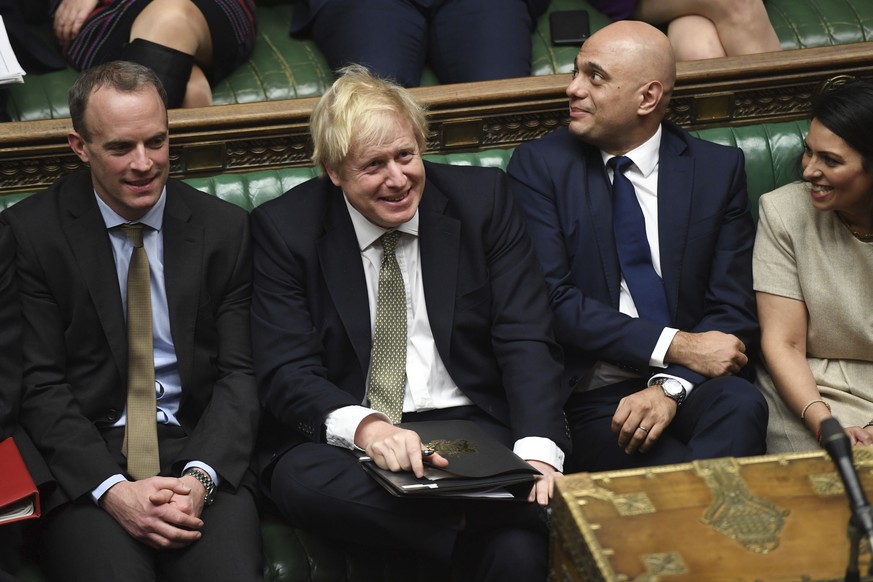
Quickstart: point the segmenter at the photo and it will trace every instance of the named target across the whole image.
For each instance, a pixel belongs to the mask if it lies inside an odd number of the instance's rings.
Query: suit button
[[[119,411],[114,409],[110,409],[107,414],[107,418],[109,422],[115,423],[120,417],[120,413]]]

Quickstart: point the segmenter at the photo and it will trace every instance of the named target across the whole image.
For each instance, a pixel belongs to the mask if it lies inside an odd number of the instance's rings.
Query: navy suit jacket
[[[426,180],[419,211],[419,233],[421,266],[427,310],[437,348],[456,385],[480,408],[510,428],[515,439],[533,435],[549,438],[567,451],[562,408],[569,393],[560,388],[560,349],[554,339],[543,277],[519,212],[508,195],[505,175],[501,170],[426,164]],[[363,404],[371,349],[371,322],[366,284],[359,247],[342,191],[323,176],[309,181],[260,206],[252,213],[255,263],[255,284],[253,296],[253,331],[255,366],[264,413],[262,462],[265,466],[287,449],[303,441],[324,442],[326,414],[343,406]]]
[[[88,172],[80,172],[58,180],[52,187],[7,209],[0,218],[14,233],[17,244],[16,263],[23,315],[24,390],[20,420],[47,461],[62,493],[51,505],[84,496],[113,474],[125,473],[100,433],[117,421],[126,401],[127,357],[126,324],[111,245]],[[250,467],[258,416],[258,402],[251,365],[250,342],[251,247],[248,215],[244,210],[198,191],[181,182],[169,180],[163,226],[165,284],[182,389],[178,419],[188,438],[171,464],[177,475],[187,460],[208,462],[231,487],[237,487]]]
[[[621,273],[614,241],[611,186],[599,151],[562,128],[542,138],[517,147],[508,167],[511,190],[525,211],[528,227],[544,271],[556,322],[556,334],[565,351],[565,381],[574,385],[596,360],[606,360],[647,374],[649,360],[663,327],[652,322],[622,314],[618,311]],[[735,335],[746,344],[747,354],[753,354],[759,337],[752,280],[751,261],[755,230],[748,200],[742,150],[693,138],[675,125],[664,122],[660,150],[658,193],[658,226],[662,274],[674,328],[690,332],[716,330]],[[707,378],[676,364],[662,371],[699,383]]]

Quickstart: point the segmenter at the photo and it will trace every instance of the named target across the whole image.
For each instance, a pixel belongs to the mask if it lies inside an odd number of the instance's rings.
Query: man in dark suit
[[[756,346],[758,330],[751,276],[751,253],[755,234],[747,196],[742,151],[692,138],[676,126],[663,120],[675,81],[675,63],[668,39],[658,30],[642,22],[622,21],[600,30],[582,45],[568,90],[570,125],[517,149],[509,165],[510,187],[526,213],[527,223],[547,279],[558,339],[565,350],[564,383],[575,388],[566,408],[575,450],[567,470],[604,470],[688,461],[698,458],[763,454],[767,407],[755,387],[740,376]]]
[[[49,492],[53,483],[47,467],[17,420],[22,388],[21,343],[21,320],[14,265],[15,253],[15,242],[10,229],[0,225],[0,442],[11,437],[23,458],[31,477],[43,494]],[[30,520],[11,523],[0,524],[0,581],[4,582],[14,580],[12,576],[21,564],[22,556],[29,548],[25,543],[26,531],[32,529]],[[7,469],[3,466],[4,477]]]
[[[429,64],[442,84],[522,77],[530,75],[532,55],[531,34],[537,19],[548,8],[549,0],[367,0],[303,0],[295,5],[291,26],[291,35],[310,35],[334,70],[353,63],[365,65],[376,74],[390,78],[407,87],[420,86],[423,68]]]
[[[157,569],[167,579],[253,580],[259,578],[259,529],[251,486],[250,460],[259,412],[250,358],[250,318],[251,266],[248,217],[243,210],[168,179],[168,122],[163,89],[152,71],[137,64],[117,62],[94,68],[82,75],[70,91],[71,147],[91,171],[71,175],[2,213],[2,221],[14,234],[17,244],[16,262],[23,317],[24,390],[20,419],[57,479],[58,489],[46,502],[47,518],[43,533],[46,564],[52,577],[61,580],[153,580]],[[132,385],[142,385],[152,404],[131,407]],[[141,337],[127,336],[135,320],[152,326]],[[147,304],[125,292],[135,287],[151,295]],[[139,280],[128,279],[128,270],[141,273],[143,251],[148,269]],[[146,420],[142,432],[126,431],[135,418]],[[148,351],[137,352],[142,341],[150,343]],[[127,364],[144,362],[138,373]],[[127,232],[142,230],[139,242]]]
[[[256,372],[264,411],[263,473],[268,494],[286,517],[303,528],[360,545],[418,551],[442,564],[451,562],[460,576],[475,580],[544,580],[547,573],[547,533],[539,507],[549,503],[555,477],[562,467],[566,437],[561,407],[568,393],[560,391],[560,350],[554,341],[542,274],[501,170],[434,165],[420,159],[427,132],[425,112],[403,87],[375,78],[362,67],[349,67],[322,98],[312,114],[313,158],[327,173],[254,210],[255,280],[253,299],[253,336]],[[542,472],[525,503],[467,502],[394,498],[363,470],[352,450],[364,450],[381,468],[423,474],[421,438],[414,432],[394,425],[402,421],[471,419]],[[398,342],[384,350],[382,326],[390,318],[383,288],[392,269],[401,279]],[[384,357],[399,356],[394,404],[375,402]],[[447,461],[437,454],[429,462],[444,467]]]

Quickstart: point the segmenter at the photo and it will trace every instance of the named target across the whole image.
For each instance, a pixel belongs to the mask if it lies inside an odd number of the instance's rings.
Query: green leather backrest
[[[805,135],[808,129],[808,121],[795,121],[747,126],[710,129],[692,132],[696,136],[718,143],[739,147],[744,151],[748,190],[753,212],[757,218],[757,202],[760,195],[799,178],[799,163]],[[195,187],[250,210],[261,203],[280,195],[294,186],[318,175],[318,170],[311,167],[297,167],[278,170],[258,171],[240,174],[225,174],[207,178],[194,178],[185,180]],[[432,162],[505,168],[514,150],[506,148],[485,150],[480,152],[428,155],[424,158]],[[705,166],[701,166],[701,171],[705,171]]]
[[[783,49],[793,49],[873,41],[873,1],[869,0],[766,0],[765,6]]]
[[[215,104],[244,103],[319,96],[333,83],[334,76],[321,53],[310,39],[292,39],[288,34],[293,6],[289,0],[259,0],[257,12],[258,34],[251,58],[228,77],[213,88]],[[784,49],[790,49],[851,43],[873,40],[873,0],[768,0],[765,6]],[[67,92],[77,74],[71,69],[41,75],[26,75],[24,84],[11,86],[8,107],[12,119],[25,121],[68,117]],[[610,20],[583,0],[552,0],[547,13],[541,16],[532,35],[532,75],[562,74],[571,72],[578,47],[553,47],[550,40],[549,13],[560,10],[586,9],[588,13],[592,32],[606,26]],[[434,85],[438,80],[428,68],[422,78],[423,85]],[[34,30],[43,36],[49,36],[48,25]]]
[[[691,134],[718,143],[739,147],[744,151],[748,190],[753,212],[757,218],[757,202],[760,195],[799,178],[799,162],[809,121],[795,121],[745,126],[700,130]],[[295,167],[283,169],[221,174],[209,177],[189,178],[185,180],[194,187],[235,204],[249,211],[260,204],[277,196],[303,182],[319,175],[319,169],[312,167]],[[505,169],[513,152],[513,148],[497,148],[475,152],[426,155],[425,159],[438,163],[495,167]],[[0,196],[0,209],[9,206],[27,195],[23,193]],[[700,165],[700,171],[705,171],[705,165]]]
[[[757,218],[759,195],[800,178],[800,159],[803,149],[803,143],[810,124],[807,120],[710,129],[691,132],[699,137],[713,142],[742,148],[745,156],[745,166],[747,177],[747,186],[753,214]]]
[[[319,169],[312,167],[295,167],[279,170],[270,170],[236,174],[224,174],[206,178],[194,178],[185,180],[194,187],[250,210],[262,203],[278,196],[293,187],[320,174]],[[494,149],[473,153],[458,153],[438,155],[426,155],[425,159],[438,163],[444,163],[460,165],[472,165],[505,168],[512,153],[512,149]]]
[[[331,85],[335,77],[323,56],[312,40],[304,38],[290,38],[289,33],[293,3],[287,0],[272,2],[258,1],[257,14],[258,33],[250,59],[235,70],[230,76],[213,87],[213,101],[215,105],[269,101],[319,96]],[[68,117],[67,92],[78,74],[72,68],[41,75],[26,75],[24,84],[10,87],[8,110],[13,120],[25,121]],[[552,47],[547,13],[539,19],[536,30],[532,34],[532,76],[571,72],[577,47]],[[611,22],[606,16],[590,7],[584,0],[552,0],[548,11],[576,9],[588,9],[592,31],[596,30]],[[438,81],[432,71],[426,69],[422,78],[422,85],[436,85]],[[35,30],[44,35],[49,27],[45,26]]]

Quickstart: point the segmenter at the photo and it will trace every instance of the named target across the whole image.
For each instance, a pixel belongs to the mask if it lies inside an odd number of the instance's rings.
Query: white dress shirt
[[[438,351],[430,325],[426,306],[420,261],[418,232],[419,216],[417,211],[413,218],[398,228],[401,233],[396,248],[396,256],[404,281],[408,319],[407,374],[403,412],[413,412],[470,405],[472,401],[458,388],[445,366]],[[345,200],[352,220],[359,246],[367,287],[371,324],[371,338],[375,329],[376,303],[383,250],[379,239],[387,230],[372,223]],[[351,449],[355,448],[354,435],[361,421],[371,414],[382,414],[367,407],[366,397],[361,406],[349,406],[332,411],[326,418],[327,443]],[[552,440],[541,437],[524,437],[515,442],[514,452],[522,458],[546,462],[560,471],[563,467],[564,453]]]
[[[651,251],[652,264],[657,275],[662,277],[659,247],[657,188],[659,172],[659,153],[662,131],[660,125],[654,135],[641,145],[625,154],[633,163],[623,172],[635,188],[636,195],[644,216],[647,240]],[[597,361],[576,389],[582,391],[594,389],[638,376],[632,372],[604,361]],[[655,368],[667,368],[664,360],[666,353],[679,329],[665,327],[650,357],[649,366]],[[638,311],[623,274],[621,278],[619,311],[632,317],[639,317]],[[613,171],[607,162],[615,156],[601,150],[601,155],[611,182],[613,178]],[[662,376],[673,377],[680,381],[689,394],[695,385],[685,379],[663,374],[655,374],[652,378]]]

